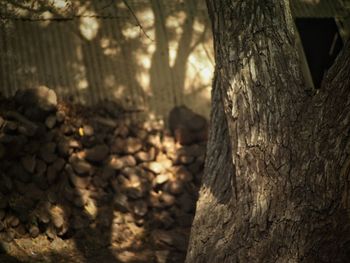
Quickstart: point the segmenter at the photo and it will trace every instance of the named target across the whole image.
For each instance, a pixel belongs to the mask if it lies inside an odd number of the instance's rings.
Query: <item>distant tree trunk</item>
[[[215,50],[216,68],[212,94],[211,130],[207,152],[206,168],[191,234],[186,262],[230,262],[350,262],[350,177],[350,47],[349,42],[328,74],[320,90],[312,94],[305,89],[297,54],[291,14],[288,1],[258,0],[206,0],[212,23]]]

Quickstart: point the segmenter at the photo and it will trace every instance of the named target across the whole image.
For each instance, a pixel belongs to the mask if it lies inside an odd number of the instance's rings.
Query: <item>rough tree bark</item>
[[[216,61],[216,67],[212,93],[211,129],[207,153],[206,171],[203,180],[189,244],[186,262],[332,262],[350,262],[350,177],[350,47],[348,43],[328,74],[321,89],[315,93],[305,90],[297,54],[291,14],[288,1],[260,0],[206,0],[212,23]]]

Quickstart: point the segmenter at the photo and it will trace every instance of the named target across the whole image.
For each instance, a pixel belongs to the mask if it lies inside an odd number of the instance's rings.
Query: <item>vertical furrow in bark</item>
[[[211,234],[221,240],[225,240],[225,226],[230,218],[232,218],[232,210],[227,208],[230,203],[232,198],[235,194],[235,177],[234,166],[232,161],[231,144],[230,137],[223,105],[221,91],[221,87],[222,83],[215,77],[213,84],[212,97],[211,128],[210,130],[205,171],[203,179],[203,185],[200,195],[200,200],[197,205],[195,224],[192,229],[192,236],[197,237],[189,242],[196,244],[194,247],[198,247],[208,242],[210,247],[215,246],[217,241],[209,238]],[[210,255],[196,250],[194,254],[190,248],[188,251],[188,262],[215,262],[218,258],[214,255]],[[207,219],[210,214],[210,220]],[[209,190],[206,186],[210,186]]]
[[[221,89],[222,82],[216,77],[214,82],[214,86],[212,94],[212,105],[213,109],[211,119],[212,123],[211,125],[210,138],[208,148],[208,153],[211,156],[207,159],[206,166],[206,172],[204,180],[204,184],[211,185],[212,191],[216,197],[218,202],[222,203],[226,203],[233,197],[235,186],[235,178],[234,167],[232,159],[232,153],[231,151],[232,147],[229,132],[228,122],[225,115]],[[219,144],[215,142],[218,141],[223,142]]]

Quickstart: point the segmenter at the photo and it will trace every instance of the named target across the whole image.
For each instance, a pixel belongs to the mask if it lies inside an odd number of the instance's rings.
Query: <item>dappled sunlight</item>
[[[93,198],[89,198],[86,200],[86,204],[84,208],[84,209],[89,216],[93,219],[96,219],[98,215],[98,209],[96,200],[93,199]]]
[[[79,29],[81,33],[86,39],[91,41],[92,40],[97,36],[99,28],[99,22],[96,17],[92,17],[97,14],[93,13],[95,12],[89,12],[86,17],[82,17],[80,18],[80,22]]]
[[[111,236],[111,240],[109,241],[113,244],[112,249],[114,248],[118,250],[133,250],[138,248],[134,245],[138,244],[139,247],[145,238],[146,232],[145,227],[140,225],[139,226],[135,223],[135,219],[137,221],[132,214],[124,214],[118,211],[114,211],[113,214],[112,224],[114,227],[110,230],[112,231]],[[128,237],[125,239],[126,235]]]
[[[199,34],[201,34],[207,29],[205,28],[209,25],[203,23],[202,21],[195,20],[193,26],[194,31]],[[212,44],[212,42],[210,42],[208,43]]]
[[[199,96],[206,100],[203,104],[208,105],[213,66],[210,58],[212,52],[209,20],[197,11],[199,3],[191,0],[191,3],[181,4],[160,2],[162,8],[154,10],[148,2],[131,2],[129,7],[123,2],[95,1],[54,1],[48,11],[43,3],[37,3],[36,10],[45,10],[45,12],[28,12],[29,5],[18,9],[18,14],[34,21],[29,23],[21,20],[14,21],[8,29],[9,35],[12,30],[23,33],[15,34],[16,42],[6,47],[18,60],[8,59],[12,72],[22,69],[32,68],[36,71],[29,71],[25,74],[16,73],[16,82],[7,77],[1,79],[7,90],[6,95],[13,94],[14,90],[24,84],[44,84],[56,90],[66,98],[71,98],[78,103],[95,104],[105,99],[114,99],[127,102],[132,107],[138,106],[151,112],[163,119],[172,107],[183,104],[196,105],[194,110],[208,115],[209,109],[198,101]],[[155,19],[162,19],[164,24],[155,27]],[[30,47],[30,52],[26,52],[25,46]]]
[[[178,36],[182,34],[183,32],[182,25],[183,27],[187,15],[185,11],[180,11],[168,17],[166,21],[166,27],[170,29],[170,30],[174,30],[174,31]]]
[[[105,37],[103,37],[100,41],[100,45],[103,50],[103,54],[109,57],[117,56],[121,51],[121,48],[117,45],[116,41],[113,40],[109,38]]]
[[[139,38],[142,34],[142,32],[140,32],[140,28],[138,26],[134,26],[132,27],[126,27],[122,29],[122,33],[124,34],[126,40],[129,40]]]
[[[70,3],[65,0],[51,0],[52,5],[56,8],[58,9],[62,9],[66,8],[69,4]]]
[[[138,57],[138,61],[140,61],[140,65],[143,66],[144,69],[149,70],[151,66],[151,58],[146,54],[139,54]],[[150,83],[145,83],[148,84]]]
[[[211,83],[213,76],[214,69],[212,64],[210,64],[206,58],[201,56],[205,55],[202,51],[202,53],[200,57],[199,55],[190,55],[189,59],[189,63],[190,67],[189,66],[188,73],[189,77],[188,78],[190,82],[191,82],[193,78],[196,81],[200,81],[205,85],[211,85]]]
[[[152,54],[156,51],[156,47],[155,43],[152,43],[146,46],[146,50],[148,54]]]
[[[173,45],[173,47],[170,43],[169,48],[169,61],[170,66],[174,66],[175,60],[176,62],[177,54],[177,48],[176,50],[177,45]],[[177,43],[176,41],[175,43]]]
[[[142,72],[141,72],[137,75],[137,79],[142,87],[143,91],[150,96],[153,96],[152,91],[150,87],[150,77],[148,73],[149,72],[144,71]]]
[[[321,0],[298,0],[301,2],[308,4],[315,5],[319,4]]]
[[[125,91],[127,88],[126,86],[122,85],[118,85],[116,89],[116,87],[114,87],[113,95],[115,99],[118,99],[122,97],[125,92]]]
[[[139,36],[143,39],[141,40],[146,41],[147,45],[152,45],[155,39],[154,24],[154,20],[155,18],[151,8],[148,5],[141,10],[135,10],[135,14],[139,20],[144,31],[146,32],[147,36],[146,36],[141,32],[140,28],[138,28]]]
[[[48,27],[50,25],[51,21],[52,18],[54,17],[52,13],[48,11],[44,11],[46,12],[43,12],[41,16],[43,20],[43,21],[40,22],[40,26],[44,27]]]
[[[174,37],[170,39],[169,40],[169,63],[171,67],[173,67],[175,62],[178,55],[179,40],[181,36],[184,32],[183,25],[184,27],[184,22],[186,18],[186,13],[183,11],[181,11],[173,16],[169,16],[167,20],[166,21],[166,26],[168,30],[169,35],[174,35]]]
[[[253,207],[251,213],[251,218],[253,222],[254,218],[259,218],[267,221],[267,214],[270,202],[271,196],[271,194],[264,189],[264,185],[258,185],[258,190],[256,194]]]
[[[77,86],[79,90],[84,90],[88,88],[88,83],[86,79],[81,79],[77,82]]]
[[[17,239],[16,244],[4,243],[0,242],[0,248],[3,247],[2,249],[6,250],[7,254],[5,258],[2,257],[3,262],[20,262],[17,260],[21,260],[21,262],[26,262],[29,254],[32,258],[32,262],[51,262],[59,259],[64,261],[57,261],[60,262],[74,262],[78,263],[82,262],[86,262],[82,253],[75,248],[73,241],[61,241],[57,240],[54,244],[44,236],[42,236],[33,240],[33,242],[28,242],[26,238]],[[4,256],[2,253],[0,256]]]

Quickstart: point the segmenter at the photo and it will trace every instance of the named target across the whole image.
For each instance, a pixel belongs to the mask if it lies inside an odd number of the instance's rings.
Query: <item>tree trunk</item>
[[[305,87],[300,68],[288,1],[258,0],[206,0],[212,23],[216,61],[216,68],[212,94],[211,128],[207,152],[206,171],[203,180],[187,253],[187,262],[343,262],[350,262],[350,192],[349,188],[350,152],[350,47],[349,42],[327,76],[320,90],[311,94]]]

